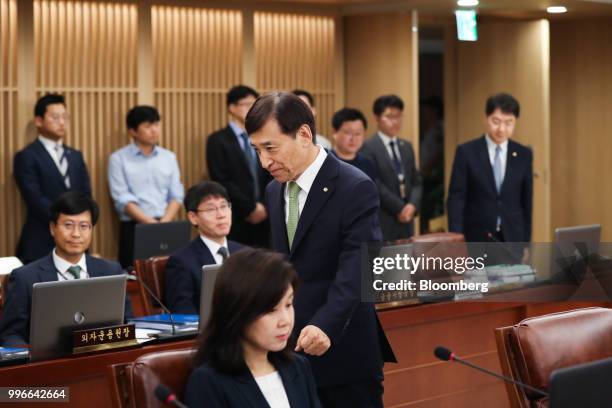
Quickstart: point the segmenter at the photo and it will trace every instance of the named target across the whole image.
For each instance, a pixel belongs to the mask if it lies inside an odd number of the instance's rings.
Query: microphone
[[[434,355],[439,359],[445,361],[455,361],[462,364],[495,377],[504,381],[512,383],[526,389],[530,390],[539,394],[545,397],[549,394],[539,389],[505,376],[503,376],[487,369],[480,367],[469,362],[461,359],[456,356],[453,352],[446,348],[441,346],[439,346],[434,349]]]
[[[156,397],[160,402],[179,408],[189,408],[179,400],[177,398],[175,394],[169,387],[164,384],[160,384],[155,388],[154,392]]]
[[[175,323],[171,312],[164,304],[154,293],[148,285],[141,279],[136,275],[134,270],[130,268],[129,270],[126,270],[127,278],[128,280],[137,281],[143,286],[148,294],[160,305],[162,309],[169,317],[171,325],[172,332],[171,333],[173,337],[176,333]]]

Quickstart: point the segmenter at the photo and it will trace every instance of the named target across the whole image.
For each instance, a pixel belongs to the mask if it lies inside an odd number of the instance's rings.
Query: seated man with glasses
[[[15,270],[11,274],[8,287],[7,297],[0,326],[0,344],[4,346],[15,346],[29,343],[30,314],[33,287],[34,283],[43,282],[69,280],[123,274],[119,263],[92,257],[86,253],[91,243],[94,226],[98,220],[99,210],[95,201],[85,194],[74,191],[64,192],[51,206],[49,229],[55,243],[55,248],[42,258]],[[132,315],[129,300],[126,296],[125,314],[127,318]]]
[[[199,314],[201,282],[202,276],[202,265],[221,264],[230,255],[245,247],[238,243],[227,239],[232,225],[232,212],[227,191],[221,184],[211,181],[205,181],[191,187],[185,196],[184,205],[191,224],[198,229],[199,236],[193,240],[190,244],[174,253],[169,259],[166,267],[165,280],[165,303],[172,313]]]

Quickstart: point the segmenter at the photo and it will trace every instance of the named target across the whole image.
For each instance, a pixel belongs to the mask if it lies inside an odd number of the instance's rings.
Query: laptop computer
[[[595,255],[599,252],[599,248],[601,232],[601,225],[596,224],[592,225],[558,228],[555,231],[555,243],[551,268],[553,280],[558,280],[567,281],[576,284],[580,284],[583,280],[586,270],[586,265],[589,258]]]
[[[200,331],[204,328],[211,314],[212,301],[216,279],[221,268],[221,265],[213,264],[215,265],[206,265],[202,267],[202,274],[200,298],[200,314],[199,327]]]
[[[612,377],[612,358],[609,358],[585,364],[577,365],[556,370],[551,375],[549,383],[550,385],[550,408],[597,408],[612,407],[612,391],[610,387],[610,381]]]
[[[64,356],[72,353],[73,330],[78,330],[122,324],[124,319],[124,313],[126,286],[126,275],[121,275],[108,276],[74,280],[36,283],[33,286],[30,328],[30,361],[36,361],[45,360]]]
[[[151,224],[136,224],[134,232],[134,259],[146,259],[153,256],[158,256],[169,255],[179,249],[187,245],[191,238],[191,224],[187,221],[174,222]]]

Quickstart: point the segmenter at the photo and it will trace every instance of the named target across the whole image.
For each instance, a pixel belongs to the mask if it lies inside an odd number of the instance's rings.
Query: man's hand
[[[264,221],[268,216],[267,211],[263,204],[257,201],[255,209],[249,214],[249,215],[246,219],[249,223],[254,224],[258,224]]]
[[[529,264],[530,256],[530,252],[528,247],[524,247],[526,248],[523,248],[523,255],[521,261],[521,263],[526,265]]]
[[[301,330],[295,350],[297,352],[302,350],[307,354],[318,356],[322,355],[331,347],[331,342],[328,336],[319,328],[313,325],[307,325]]]
[[[407,223],[411,222],[416,212],[416,208],[413,204],[409,203],[405,205],[400,213],[397,218],[400,223]]]

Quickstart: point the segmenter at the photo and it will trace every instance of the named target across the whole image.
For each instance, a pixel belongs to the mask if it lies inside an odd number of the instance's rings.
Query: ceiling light
[[[479,2],[478,0],[458,0],[457,3],[458,6],[465,7],[471,7],[476,6],[480,3]]]
[[[553,14],[563,13],[567,12],[567,8],[563,6],[552,6],[547,8],[547,12]]]

